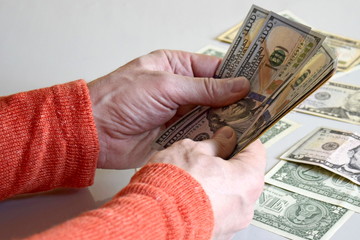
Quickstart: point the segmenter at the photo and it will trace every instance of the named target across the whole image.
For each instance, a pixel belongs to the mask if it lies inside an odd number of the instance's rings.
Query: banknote
[[[288,10],[282,10],[284,11],[280,11],[278,14],[284,17],[293,21],[301,23],[307,25],[309,25],[306,21],[293,13],[292,11]]]
[[[196,52],[199,53],[204,54],[212,56],[216,56],[217,57],[222,58],[224,57],[226,53],[226,49],[212,45],[207,45],[205,46]]]
[[[349,71],[354,69],[360,62],[360,40],[353,39],[332,33],[327,32],[320,30],[315,30],[318,32],[326,36],[327,36],[325,42],[329,47],[331,47],[336,54],[338,59],[337,70],[340,71]],[[218,40],[229,43],[232,43],[236,36],[236,34],[241,27],[242,27],[243,21],[226,31],[217,37]],[[288,19],[307,25],[304,20],[295,15],[294,13],[288,10],[285,10],[278,13],[280,15]]]
[[[310,96],[298,105],[295,109],[296,111],[337,120],[351,123],[356,124],[360,124],[360,86],[349,85],[341,83],[329,82],[323,86],[316,91]]]
[[[348,71],[350,70],[358,64],[360,63],[360,41],[358,40],[347,38],[343,36],[337,35],[323,31],[317,30],[317,31],[326,36],[326,40],[325,41],[327,45],[333,49],[338,58],[338,62],[337,69],[339,71]]]
[[[243,24],[244,21],[242,21],[237,24],[219,35],[219,36],[216,37],[217,40],[228,43],[232,43],[240,29]],[[279,12],[278,13],[278,14],[291,20],[294,21],[307,25],[304,20],[301,19],[289,10],[284,10]]]
[[[330,239],[333,234],[350,218],[353,212],[345,208],[311,198],[270,185],[266,185],[263,192],[257,202],[255,208],[252,224],[291,239],[296,239],[301,240],[305,239],[310,240],[321,240]]]
[[[250,80],[251,86],[251,91],[257,94],[268,96],[274,92],[280,83],[274,81],[279,79],[274,77],[282,73],[288,66],[295,66],[296,68],[295,62],[301,62],[305,59],[297,59],[296,57],[297,53],[302,52],[305,54],[309,53],[306,48],[302,48],[305,40],[312,28],[288,20],[281,16],[271,12],[266,19],[258,35],[249,47],[245,55],[236,67],[236,71],[234,76],[243,76]],[[315,46],[310,46],[310,52],[314,47]],[[317,39],[319,43],[321,39]]]
[[[301,69],[281,92],[273,101],[271,105],[268,109],[270,115],[276,119],[279,115],[284,114],[287,110],[286,106],[291,106],[297,102],[301,102],[304,97],[304,93],[308,92],[310,93],[309,89],[311,89],[319,83],[317,82],[324,78],[323,74],[326,74],[336,66],[333,66],[336,58],[331,50],[324,44],[317,52]]]
[[[240,22],[234,26],[222,33],[218,36],[215,38],[218,40],[227,43],[232,43],[236,36],[239,31],[240,27],[243,25],[243,21]]]
[[[285,118],[283,118],[277,122],[270,128],[261,135],[259,139],[264,145],[267,148],[280,139],[288,135],[299,127],[300,127],[300,124]]]
[[[280,158],[285,160],[304,163],[319,166],[350,180],[356,184],[360,184],[360,135],[356,133],[322,127],[316,129],[307,136],[293,146],[283,154]]]
[[[296,193],[346,208],[356,212],[360,213],[360,187],[349,180],[344,178],[339,175],[326,170],[320,167],[306,164],[285,161],[281,161],[267,173],[264,180],[268,183]]]
[[[247,16],[246,22],[237,35],[233,45],[228,50],[221,64],[217,70],[220,77],[229,76],[244,76],[249,79],[251,87],[249,94],[244,98],[228,106],[217,108],[198,106],[190,113],[191,119],[182,119],[172,125],[170,129],[161,134],[154,144],[154,148],[162,149],[181,139],[187,138],[198,140],[209,138],[220,128],[224,126],[229,126],[236,130],[238,138],[238,144],[234,154],[242,149],[259,136],[295,106],[298,102],[293,102],[296,94],[296,99],[301,100],[326,81],[332,74],[336,65],[336,59],[332,58],[321,61],[321,57],[313,61],[315,65],[310,69],[315,72],[308,78],[301,71],[314,56],[322,49],[323,36],[313,31],[309,27],[287,19],[275,13],[266,11],[254,5]],[[289,84],[293,84],[290,92],[284,91]],[[285,103],[285,99],[291,94],[291,99]],[[210,54],[218,54],[218,52],[209,51]],[[273,103],[279,107],[272,107]],[[225,67],[224,71],[220,70]]]
[[[226,78],[233,77],[236,69],[247,51],[249,47],[256,38],[264,24],[264,22],[269,14],[270,12],[255,5],[253,5],[244,21],[244,24],[240,28],[231,45],[222,62],[216,72],[215,77],[220,78]]]

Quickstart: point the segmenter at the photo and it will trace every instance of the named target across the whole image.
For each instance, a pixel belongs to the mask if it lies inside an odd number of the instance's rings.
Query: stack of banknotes
[[[216,130],[225,125],[231,126],[237,131],[239,142],[234,154],[258,137],[268,147],[297,129],[302,125],[283,117],[292,109],[298,112],[358,125],[360,121],[360,86],[346,84],[332,80],[360,68],[360,41],[317,30],[311,30],[304,21],[289,11],[283,11],[277,14],[253,5],[243,21],[217,37],[222,42],[230,43],[228,50],[211,45],[205,47],[198,52],[224,58],[214,77],[223,78],[241,76],[247,77],[251,83],[251,92],[245,99],[226,107],[216,109],[200,106],[165,130],[155,142],[155,148],[162,149],[183,138],[201,140],[210,138]],[[266,186],[256,205],[252,224],[290,239],[302,239],[323,240],[330,239],[337,230],[356,212],[360,212],[360,134],[340,129],[333,129],[326,127],[319,127],[282,154],[279,163],[265,175]],[[323,84],[334,74],[334,78]]]
[[[189,138],[195,140],[202,140],[210,138],[216,130],[226,125],[234,128],[238,136],[238,144],[234,154],[240,151],[257,138],[324,83],[336,72],[337,60],[332,49],[324,43],[326,36],[313,30],[309,27],[278,14],[253,5],[243,22],[216,72],[216,78],[226,78],[243,76],[250,80],[251,86],[250,93],[243,99],[231,105],[220,108],[211,108],[204,106],[198,106],[163,132],[153,145],[157,149],[164,149],[180,139]]]
[[[360,213],[360,134],[346,129],[346,124],[344,129],[336,129],[325,127],[319,127],[315,129],[280,156],[281,161],[266,174],[265,180],[267,184],[256,205],[252,224],[268,230],[291,239],[317,239],[321,240],[330,239],[335,232],[356,212]],[[360,86],[345,84],[342,80],[342,76],[358,69],[360,65],[360,41],[317,30],[316,31],[326,36],[324,43],[334,51],[338,61],[335,77],[310,95],[296,107],[295,111],[344,122],[356,125],[360,125]],[[267,147],[301,126],[300,125],[283,117],[260,136],[260,139]],[[237,33],[244,22],[241,22],[216,38],[224,42],[231,43],[237,39]],[[208,46],[200,50],[201,53],[223,57],[225,53],[224,49],[213,46]],[[305,24],[304,21],[289,11],[281,11],[280,15],[292,20]],[[321,122],[321,118],[316,120]]]

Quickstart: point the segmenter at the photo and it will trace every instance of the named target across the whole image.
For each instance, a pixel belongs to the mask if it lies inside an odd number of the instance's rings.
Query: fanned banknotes
[[[335,53],[338,59],[337,71],[346,72],[350,71],[354,69],[360,64],[360,41],[331,33],[326,32],[318,30],[316,30],[327,37],[325,42]],[[228,43],[232,43],[236,36],[236,34],[243,25],[243,21],[231,28],[217,37],[218,40]],[[306,24],[305,21],[300,18],[290,11],[287,10],[279,12],[278,14],[291,20],[304,24]]]
[[[223,78],[244,76],[249,79],[251,86],[250,93],[243,99],[226,107],[218,108],[212,108],[204,106],[198,106],[163,132],[154,143],[155,149],[163,149],[177,141],[186,138],[197,140],[209,139],[218,129],[224,126],[230,126],[236,131],[238,138],[238,144],[234,154],[259,137],[263,133],[331,77],[335,71],[336,65],[336,58],[330,48],[323,44],[325,36],[319,33],[312,31],[310,27],[288,19],[275,13],[253,5],[250,10],[215,74],[215,78]]]

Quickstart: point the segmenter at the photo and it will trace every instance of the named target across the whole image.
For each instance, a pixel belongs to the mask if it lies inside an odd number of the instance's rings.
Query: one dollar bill
[[[265,181],[268,183],[285,189],[294,192],[319,200],[343,207],[351,210],[360,213],[360,187],[349,180],[344,178],[339,175],[317,166],[306,164],[284,161],[279,161],[279,163],[268,172],[265,177]]]
[[[297,123],[292,121],[285,118],[283,118],[277,122],[270,128],[261,135],[259,139],[264,145],[267,148],[282,138],[288,135],[300,126],[301,125]]]
[[[336,231],[340,227],[350,218],[353,212],[347,209],[328,203],[320,201],[289,191],[270,185],[266,185],[263,192],[257,202],[255,208],[252,224],[291,239],[304,240],[324,240],[329,239]]]

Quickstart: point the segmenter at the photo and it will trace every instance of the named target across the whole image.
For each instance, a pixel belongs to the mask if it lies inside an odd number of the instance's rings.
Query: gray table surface
[[[259,1],[237,0],[183,0],[179,1],[169,0],[101,0],[0,0],[0,96],[53,85],[79,79],[90,81],[106,74],[136,57],[160,48],[196,51],[209,44],[224,48],[229,45],[214,40],[216,36],[242,20],[253,3],[273,11],[290,10],[315,28],[353,38],[360,39],[359,25],[360,21],[360,2],[353,0],[344,0],[340,1],[324,0],[317,1],[311,0],[294,1],[286,0]],[[62,189],[37,195],[17,197],[0,203],[0,239],[8,239],[28,236],[71,218],[84,211],[96,208],[108,200],[127,184],[134,170],[97,170],[94,185],[84,189]],[[268,149],[268,170],[277,162],[280,154],[316,127],[325,126],[359,132],[359,126],[292,112],[286,117],[301,124],[300,128]],[[332,239],[356,239],[360,231],[360,214],[354,214],[335,234]],[[257,239],[262,240],[283,239],[285,238],[252,225],[236,234],[235,239]],[[342,82],[360,84],[360,70],[337,79]]]

